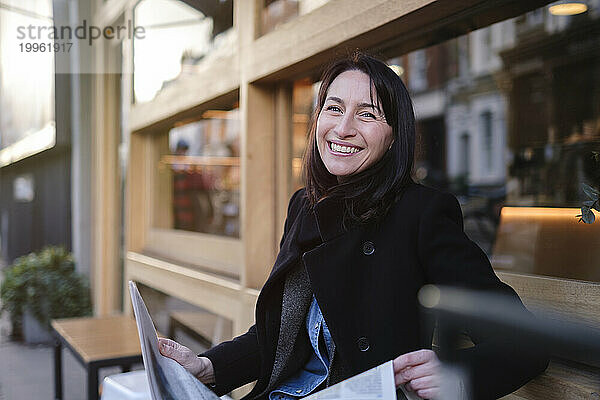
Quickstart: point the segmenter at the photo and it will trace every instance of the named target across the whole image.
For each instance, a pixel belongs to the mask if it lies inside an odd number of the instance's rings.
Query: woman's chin
[[[348,178],[354,173],[353,169],[349,168],[337,168],[331,167],[333,168],[327,168],[330,173],[338,178],[338,181]]]

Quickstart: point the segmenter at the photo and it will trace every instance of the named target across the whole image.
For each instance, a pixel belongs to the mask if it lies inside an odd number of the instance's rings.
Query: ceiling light
[[[564,3],[558,4],[548,7],[551,14],[564,16],[569,15],[574,15],[586,12],[588,8],[586,4],[579,2],[568,2]]]
[[[404,72],[404,70],[402,66],[396,65],[390,65],[389,68],[393,70],[398,76],[401,76]]]

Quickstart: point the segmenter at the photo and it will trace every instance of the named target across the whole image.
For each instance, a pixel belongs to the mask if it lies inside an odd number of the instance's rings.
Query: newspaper
[[[393,361],[391,360],[380,365],[316,393],[305,398],[305,400],[396,400],[396,390],[394,378]],[[413,393],[407,392],[401,385],[400,388],[408,400],[421,399]]]
[[[196,378],[175,361],[162,355],[158,350],[158,338],[156,330],[145,304],[134,282],[129,281],[129,288],[139,335],[144,365],[149,383],[152,400],[220,400],[216,395]]]

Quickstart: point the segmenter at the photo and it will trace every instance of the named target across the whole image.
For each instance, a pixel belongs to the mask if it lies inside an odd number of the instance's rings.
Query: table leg
[[[98,373],[98,368],[93,366],[88,366],[87,372],[88,390],[88,400],[98,400],[99,396]]]
[[[55,397],[56,400],[62,400],[62,344],[60,339],[55,339],[54,344],[54,375]]]

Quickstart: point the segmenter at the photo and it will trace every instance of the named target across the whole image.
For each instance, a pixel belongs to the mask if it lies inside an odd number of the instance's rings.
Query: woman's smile
[[[333,155],[345,157],[354,155],[362,150],[362,147],[356,146],[342,142],[338,141],[328,141],[328,146],[330,151]]]

